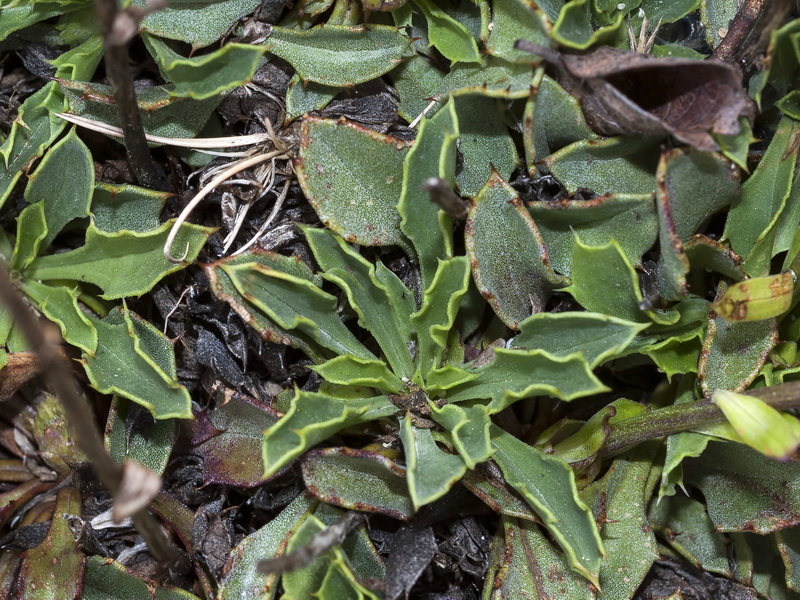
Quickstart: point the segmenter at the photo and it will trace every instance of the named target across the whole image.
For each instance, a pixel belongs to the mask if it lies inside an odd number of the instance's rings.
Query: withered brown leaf
[[[560,84],[580,101],[586,120],[591,128],[602,135],[669,135],[700,150],[719,150],[710,132],[729,136],[739,132],[739,116],[750,116],[753,108],[743,89],[741,73],[737,66],[714,60],[697,60],[678,58],[662,58],[603,46],[585,54],[566,54],[519,39],[515,47],[540,56],[554,67]]]

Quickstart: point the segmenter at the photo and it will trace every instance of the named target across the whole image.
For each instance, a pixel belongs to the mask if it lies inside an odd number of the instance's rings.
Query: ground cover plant
[[[0,0],[0,250],[5,260],[0,349],[0,598],[467,598],[797,598],[800,593],[800,506],[797,271],[800,258],[799,16],[791,2],[541,0],[391,1],[303,0],[142,3]]]

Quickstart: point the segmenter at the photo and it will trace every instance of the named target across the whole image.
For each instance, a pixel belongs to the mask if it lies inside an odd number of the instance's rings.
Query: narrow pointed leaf
[[[47,236],[42,240],[41,248],[45,249],[67,223],[76,218],[88,216],[94,182],[94,166],[91,154],[86,146],[77,136],[74,127],[67,135],[50,149],[30,178],[24,194],[26,201],[30,203],[42,202],[47,226]]]
[[[40,204],[34,204],[24,208],[17,218],[17,234],[14,249],[10,261],[11,269],[19,272],[23,270],[37,257],[42,241],[47,237],[47,225],[44,206]]]
[[[763,157],[755,170],[742,187],[740,200],[729,211],[724,233],[733,250],[745,259],[745,271],[752,276],[766,275],[773,255],[773,245],[777,231],[777,224],[790,192],[798,150],[794,141],[800,129],[800,125],[788,118],[783,118]]]
[[[472,406],[462,406],[454,404],[447,404],[439,408],[431,402],[431,417],[451,433],[454,446],[469,469],[475,469],[477,465],[489,459],[493,452],[490,439],[489,428],[491,424],[489,411],[487,406],[480,404],[476,404]]]
[[[228,276],[236,288],[248,301],[285,330],[298,329],[322,346],[340,354],[350,353],[360,358],[371,359],[375,358],[343,324],[336,311],[338,301],[335,297],[325,292],[312,281],[310,271],[299,261],[273,255],[252,256],[254,262],[242,262],[236,261],[221,263],[220,267]]]
[[[218,596],[220,600],[270,600],[275,597],[279,584],[280,576],[275,574],[264,575],[257,572],[257,563],[261,560],[277,557],[285,554],[289,540],[317,505],[318,501],[305,494],[301,494],[296,498],[274,518],[261,528],[243,539],[232,551],[224,568]]]
[[[115,393],[130,399],[150,410],[156,419],[175,418],[187,418],[191,416],[191,399],[187,390],[173,377],[174,355],[163,338],[161,352],[150,354],[142,347],[141,339],[134,328],[131,315],[127,310],[115,309],[105,319],[93,321],[98,335],[98,344],[94,356],[83,355],[84,366],[92,386],[102,393]],[[153,327],[147,324],[139,327]],[[146,344],[152,347],[156,344]]]
[[[271,34],[264,44],[268,52],[279,56],[291,64],[302,79],[330,86],[350,86],[380,77],[398,65],[412,40],[400,29],[383,25],[372,25],[366,26],[322,25],[306,30],[298,30],[274,27]]]
[[[492,426],[491,433],[493,445],[496,451],[493,458],[503,472],[506,481],[520,493],[542,519],[545,525],[565,553],[572,569],[596,584],[605,551],[593,517],[579,497],[573,473],[566,463],[556,458],[546,455],[496,427]]]
[[[411,316],[411,323],[417,333],[417,365],[421,375],[424,379],[430,370],[439,367],[448,339],[448,335],[454,324],[460,302],[468,287],[469,265],[465,256],[440,261],[436,274],[431,285],[424,293],[421,309]]]
[[[421,272],[423,289],[428,289],[436,272],[438,261],[448,258],[448,249],[452,244],[452,232],[446,237],[437,226],[440,210],[423,187],[429,178],[438,177],[453,186],[456,164],[456,140],[459,134],[459,125],[452,99],[430,119],[423,119],[420,123],[414,145],[407,154],[403,164],[402,194],[398,206],[398,211],[401,216],[401,228],[414,247]],[[452,229],[452,220],[448,216],[446,220]]]
[[[448,454],[437,446],[430,430],[414,427],[411,422],[411,417],[407,414],[400,422],[400,436],[402,440],[406,458],[408,485],[409,492],[415,508],[419,508],[436,500],[446,494],[449,489],[458,482],[467,470],[467,466],[459,455]]]
[[[31,263],[26,272],[27,277],[40,280],[67,279],[96,284],[103,289],[102,298],[115,299],[127,296],[139,296],[147,292],[165,276],[183,268],[196,258],[213,229],[185,223],[175,240],[175,248],[189,248],[186,260],[180,264],[173,264],[164,257],[163,248],[173,221],[169,221],[157,229],[142,233],[130,232],[109,233],[101,231],[92,223],[88,227],[84,246],[68,252],[38,258]],[[120,277],[119,273],[125,273],[125,277]]]
[[[409,324],[410,303],[402,300],[413,301],[413,293],[404,287],[398,278],[391,289],[379,279],[374,265],[365,259],[340,237],[325,229],[304,228],[306,238],[318,263],[324,272],[323,277],[339,286],[346,294],[350,305],[359,317],[359,325],[372,333],[385,355],[394,372],[400,377],[411,377],[413,373],[412,359],[409,350],[412,334]],[[399,287],[404,290],[401,298],[393,297]],[[394,275],[390,272],[383,272],[384,280]]]
[[[52,114],[64,110],[64,99],[55,82],[51,82],[27,98],[19,108],[10,132],[0,147],[0,207],[4,203],[19,178],[23,174],[25,165],[42,154],[66,127],[66,122]]]
[[[598,313],[584,312],[565,312],[563,313],[542,313],[531,316],[520,323],[520,333],[510,341],[510,348],[540,349],[554,356],[562,357],[581,352],[592,369],[624,351],[638,333],[646,329],[647,325],[621,319]]]
[[[478,377],[472,381],[452,389],[448,393],[447,397],[450,402],[455,402],[472,399],[492,398],[489,407],[492,414],[500,411],[520,399],[536,395],[548,395],[568,401],[579,397],[602,392],[608,390],[592,373],[589,364],[580,353],[558,358],[540,350],[512,350],[497,348],[494,360],[487,365],[474,370]]]
[[[264,476],[268,477],[273,475],[311,447],[325,440],[345,427],[367,420],[373,420],[393,414],[398,409],[384,396],[349,400],[318,393],[296,391],[289,410],[279,422],[264,433],[263,448]]]
[[[401,219],[396,207],[402,192],[402,169],[407,147],[405,142],[350,123],[308,117],[303,120],[300,135],[300,145],[295,167],[301,187],[324,224],[347,240],[366,245],[407,244],[399,226]]]
[[[400,393],[404,388],[403,382],[389,370],[383,361],[372,359],[361,359],[351,355],[342,355],[310,368],[330,383],[340,385],[366,386],[376,388],[387,393]]]
[[[57,324],[60,328],[65,341],[79,348],[89,355],[94,354],[98,341],[97,332],[92,323],[82,310],[78,303],[79,289],[60,286],[51,286],[31,280],[26,280],[21,283],[21,288],[29,299],[33,300],[38,309],[49,319]]]
[[[563,286],[567,281],[552,270],[543,240],[535,224],[521,203],[515,191],[495,171],[489,181],[472,201],[466,225],[466,239],[476,283],[483,296],[487,299],[503,322],[513,329],[519,329],[519,323],[532,314],[543,311],[553,289]]]

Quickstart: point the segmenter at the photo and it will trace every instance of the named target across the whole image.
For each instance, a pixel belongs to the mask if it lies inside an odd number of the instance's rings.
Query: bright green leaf
[[[21,272],[35,259],[39,251],[41,243],[47,236],[47,225],[44,205],[38,203],[25,207],[17,218],[17,228],[15,246],[10,259],[10,268],[15,271]]]
[[[400,436],[404,447],[407,469],[408,489],[415,508],[419,508],[436,500],[444,495],[459,481],[468,468],[460,456],[447,453],[437,446],[430,430],[412,426],[411,415],[407,414],[400,422]]]
[[[61,286],[51,286],[27,279],[21,282],[21,289],[26,295],[47,318],[54,322],[60,327],[63,338],[68,343],[78,347],[86,353],[90,355],[94,354],[98,342],[97,331],[78,303],[80,293],[78,289]]]
[[[489,459],[493,453],[489,433],[489,428],[491,424],[489,411],[487,405],[477,404],[471,406],[448,404],[438,408],[434,403],[430,403],[432,418],[452,434],[453,445],[469,469],[475,469],[477,465]]]
[[[480,62],[480,56],[476,42],[469,30],[463,25],[450,16],[430,0],[413,0],[427,20],[429,42],[446,58],[453,64],[460,62]]]
[[[85,244],[80,248],[63,253],[38,258],[32,262],[26,271],[26,277],[41,280],[68,279],[96,284],[103,289],[103,299],[114,299],[130,296],[139,296],[149,291],[159,281],[168,274],[182,269],[196,258],[201,248],[213,229],[184,223],[175,239],[174,248],[188,249],[184,263],[174,264],[165,259],[163,248],[174,221],[168,221],[157,229],[142,233],[126,231],[115,233],[102,232],[91,222],[86,232]],[[120,273],[125,273],[125,277],[119,277]]]
[[[330,383],[340,385],[365,386],[375,388],[387,393],[400,393],[404,388],[403,382],[387,368],[383,361],[372,359],[361,359],[349,354],[336,357],[324,363],[309,368],[318,374]]]

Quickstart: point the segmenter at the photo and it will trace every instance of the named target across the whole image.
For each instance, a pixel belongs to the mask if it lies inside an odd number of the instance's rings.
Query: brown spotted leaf
[[[596,132],[605,135],[669,135],[700,150],[717,150],[718,146],[709,132],[731,136],[739,131],[738,118],[750,112],[751,106],[743,88],[739,69],[728,63],[677,58],[661,58],[603,46],[585,54],[564,54],[521,40],[516,46],[541,56],[557,69],[559,83],[579,99],[588,124]]]

